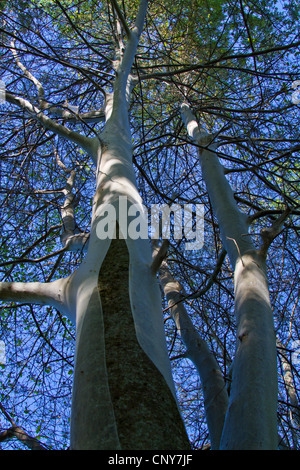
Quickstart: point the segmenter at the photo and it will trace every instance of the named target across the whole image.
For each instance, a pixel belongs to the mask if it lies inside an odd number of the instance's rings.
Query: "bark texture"
[[[106,355],[106,365],[109,388],[121,448],[127,450],[182,450],[191,448],[189,443],[183,422],[175,400],[164,378],[140,346],[137,340],[131,309],[128,286],[129,282],[129,255],[125,241],[120,239],[114,239],[100,270],[99,281],[99,287],[102,303],[104,322],[104,331]]]

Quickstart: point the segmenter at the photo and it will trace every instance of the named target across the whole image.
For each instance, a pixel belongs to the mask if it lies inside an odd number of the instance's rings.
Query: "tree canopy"
[[[186,239],[170,239],[164,268],[177,283],[177,303],[183,306],[198,335],[215,357],[227,389],[231,387],[231,370],[236,348],[236,319],[234,313],[234,270],[226,253],[220,227],[199,162],[198,151],[214,144],[236,203],[245,216],[250,231],[244,238],[266,252],[266,263],[277,345],[278,387],[278,443],[281,448],[299,449],[299,356],[299,192],[299,103],[294,99],[300,74],[299,4],[290,0],[271,1],[229,0],[153,1],[149,2],[145,23],[132,68],[134,84],[129,111],[135,173],[143,203],[149,210],[152,204],[202,205],[204,209],[204,244],[201,250],[186,250]],[[72,250],[68,241],[69,233],[81,235],[87,245],[96,181],[96,167],[85,143],[86,138],[97,139],[104,126],[104,104],[106,93],[111,92],[138,8],[139,1],[34,0],[27,2],[1,1],[0,34],[1,59],[0,78],[5,85],[5,102],[0,105],[1,282],[49,282],[70,275],[85,257],[85,243]],[[0,371],[1,444],[3,449],[42,446],[48,449],[68,449],[75,332],[74,325],[53,307],[32,305],[24,299],[22,303],[2,301],[0,313],[0,339],[5,344],[6,360]],[[166,339],[179,403],[192,448],[198,450],[209,448],[210,443],[204,406],[204,388],[194,364],[187,356],[185,343],[172,314],[168,296],[161,283],[161,290]],[[200,144],[191,139],[182,117],[182,103],[187,104],[210,140]],[[8,428],[23,430],[22,439]],[[232,248],[240,250],[233,239]]]

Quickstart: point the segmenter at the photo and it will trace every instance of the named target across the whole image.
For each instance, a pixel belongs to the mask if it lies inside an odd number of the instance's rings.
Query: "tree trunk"
[[[246,252],[237,263],[235,271],[235,305],[237,324],[237,340],[236,351],[232,371],[232,383],[229,406],[222,437],[221,449],[275,450],[278,444],[277,429],[277,371],[275,334],[265,271],[264,261],[254,252]]]
[[[132,220],[129,216],[131,210],[143,212],[132,163],[132,146],[128,112],[129,102],[133,79],[130,73],[147,9],[147,1],[141,0],[135,26],[130,32],[125,52],[117,66],[114,92],[106,95],[105,113],[106,123],[93,158],[97,163],[97,173],[96,190],[93,203],[92,225],[86,258],[71,280],[70,293],[76,300],[77,334],[75,371],[72,411],[71,448],[76,449],[189,449],[189,443],[178,407],[166,344],[158,283],[151,270],[152,256],[148,239],[131,237],[128,231]],[[108,209],[115,216],[118,230],[114,240],[111,233],[106,237],[98,230]]]
[[[87,254],[82,264],[71,280],[69,288],[70,296],[70,309],[76,308],[77,333],[75,370],[72,406],[71,449],[189,449],[189,443],[178,407],[166,345],[161,307],[161,297],[157,281],[151,270],[152,257],[148,239],[133,240],[125,235],[130,223],[130,217],[125,225],[121,209],[128,211],[133,204],[141,206],[131,162],[131,147],[126,133],[111,120],[102,139],[102,149],[93,212],[93,218]],[[116,235],[116,239],[99,239],[98,225],[108,205],[115,208],[118,224],[125,240]],[[123,208],[122,200],[127,204]]]
[[[217,217],[223,242],[234,271],[235,311],[237,326],[237,338],[236,351],[232,371],[232,381],[229,404],[219,449],[238,450],[271,450],[277,448],[277,363],[275,334],[267,282],[264,256],[254,245],[248,233],[246,216],[240,212],[235,202],[231,188],[225,176],[223,168],[216,153],[216,144],[211,143],[212,137],[205,130],[200,129],[188,105],[182,104],[182,116],[190,136],[200,147],[198,152],[202,173],[214,212]]]
[[[177,450],[189,449],[189,445],[176,402],[164,378],[142,349],[137,341],[134,323],[131,311],[129,291],[129,256],[125,240],[115,239],[112,243],[99,273],[99,287],[102,303],[104,322],[104,332],[106,355],[106,365],[109,387],[121,448],[141,450],[145,449],[162,450],[172,449]]]
[[[228,405],[228,394],[222,372],[214,355],[210,350],[205,340],[204,341],[194,326],[182,302],[180,302],[180,294],[181,286],[171,275],[167,262],[163,261],[159,270],[160,281],[167,299],[171,314],[183,342],[186,348],[185,356],[192,361],[199,375],[201,381],[204,400],[205,413],[211,442],[211,449],[215,450],[219,448],[226,413]]]

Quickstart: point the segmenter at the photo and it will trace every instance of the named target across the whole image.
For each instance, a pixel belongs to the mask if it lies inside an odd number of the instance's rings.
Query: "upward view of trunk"
[[[91,448],[96,449],[148,449],[189,448],[188,440],[177,405],[164,334],[160,294],[157,282],[151,271],[151,250],[148,240],[140,238],[134,241],[124,233],[128,228],[118,216],[118,233],[115,239],[100,239],[97,233],[99,221],[107,207],[113,207],[117,216],[124,210],[129,213],[133,204],[141,208],[141,201],[137,190],[131,161],[132,155],[127,113],[127,104],[125,100],[118,102],[117,97],[109,98],[107,113],[108,117],[107,126],[101,137],[102,146],[99,150],[98,178],[93,210],[93,219],[87,254],[83,264],[75,274],[70,283],[76,294],[77,343],[72,412],[71,445],[73,449]],[[89,428],[88,435],[83,431]],[[154,390],[161,390],[158,395]]]
[[[123,223],[124,210],[128,215],[132,206],[142,209],[141,200],[138,193],[132,163],[131,137],[128,118],[128,108],[132,79],[130,72],[146,12],[147,2],[142,1],[134,28],[131,32],[124,55],[118,66],[114,92],[107,96],[105,113],[106,123],[94,158],[97,162],[97,184],[93,208],[93,217],[88,249],[85,261],[70,283],[76,292],[77,342],[72,410],[71,449],[185,449],[190,446],[177,404],[164,334],[160,294],[157,282],[151,271],[151,250],[147,238],[134,240],[127,234],[129,219]],[[114,208],[118,226],[116,239],[100,239],[98,230],[101,219],[108,206]]]
[[[297,9],[290,1],[280,13],[272,0],[260,2],[125,0],[90,1],[49,0],[24,2],[0,1],[0,182],[1,214],[0,413],[8,423],[0,433],[1,447],[26,446],[30,449],[65,447],[71,450],[151,451],[216,450],[271,450],[279,448],[299,448],[300,417],[299,394],[299,285],[299,176],[297,118],[299,33],[294,25]]]
[[[200,146],[199,157],[202,173],[212,205],[219,224],[224,246],[227,251],[234,272],[235,310],[237,325],[236,351],[232,371],[232,382],[228,408],[219,449],[260,450],[264,449],[269,450],[277,448],[277,367],[275,334],[266,275],[264,255],[254,247],[249,235],[245,216],[241,213],[236,205],[231,188],[224,174],[224,170],[217,157],[215,144],[210,143],[211,137],[199,127],[187,104],[182,104],[182,115],[190,137]]]

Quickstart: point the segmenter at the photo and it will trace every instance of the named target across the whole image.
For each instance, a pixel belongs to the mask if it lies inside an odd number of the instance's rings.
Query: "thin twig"
[[[111,0],[111,2],[114,8],[121,23],[125,31],[128,38],[130,37],[131,33],[130,29],[129,28],[121,10],[116,0]]]

